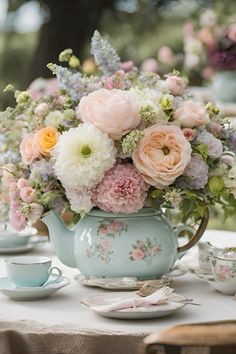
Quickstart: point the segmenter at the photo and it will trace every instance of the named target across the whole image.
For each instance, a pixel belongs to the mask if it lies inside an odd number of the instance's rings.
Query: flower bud
[[[224,184],[222,178],[223,177],[217,176],[213,176],[211,177],[210,178],[208,184],[209,189],[211,193],[215,193],[217,194],[221,192],[224,186]]]

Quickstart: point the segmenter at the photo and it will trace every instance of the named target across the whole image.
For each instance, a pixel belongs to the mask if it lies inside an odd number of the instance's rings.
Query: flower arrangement
[[[22,121],[24,125],[24,134],[18,148],[21,160],[14,162],[15,169],[10,185],[10,207],[9,218],[12,225],[19,230],[24,228],[27,222],[33,223],[46,212],[53,210],[60,212],[70,209],[75,212],[75,217],[82,216],[94,207],[111,213],[134,213],[146,206],[150,205],[155,208],[178,208],[184,220],[193,216],[195,220],[200,219],[206,206],[220,203],[227,213],[236,211],[236,161],[234,153],[236,149],[236,133],[232,130],[228,121],[221,116],[217,107],[210,103],[205,106],[195,101],[189,96],[185,82],[176,71],[167,75],[162,79],[156,74],[148,72],[140,72],[132,65],[124,65],[113,47],[96,31],[92,39],[91,52],[101,73],[95,76],[88,76],[82,72],[78,58],[68,49],[60,54],[60,61],[68,63],[69,67],[48,64],[49,68],[56,74],[59,90],[58,95],[32,98],[30,91],[15,92],[16,106],[1,113],[5,120]]]
[[[191,22],[186,23],[184,29],[184,65],[187,70],[201,70],[202,78],[209,79],[216,70],[236,70],[236,23],[230,23],[227,27],[221,26],[218,22],[217,16],[213,10],[207,9],[202,14],[199,20],[198,29],[194,29],[193,23]]]

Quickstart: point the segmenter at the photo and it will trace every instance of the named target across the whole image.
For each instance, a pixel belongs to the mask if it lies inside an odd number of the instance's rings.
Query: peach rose
[[[22,157],[22,161],[26,164],[30,164],[36,159],[39,157],[40,153],[39,147],[36,139],[34,134],[27,134],[23,139],[20,145],[20,152]]]
[[[134,94],[118,89],[106,90],[108,89],[100,89],[93,92],[82,98],[76,110],[79,117],[83,122],[89,122],[93,124],[102,131],[108,134],[110,138],[117,140],[139,125],[141,119],[139,113],[140,106]]]
[[[175,179],[183,173],[191,158],[191,146],[184,136],[180,128],[173,125],[160,125],[156,124],[144,130],[144,135],[133,154],[133,161],[135,166],[141,173],[145,181],[151,185],[155,186],[158,188],[162,188],[169,185],[175,181]]]
[[[209,116],[205,108],[201,105],[199,103],[188,100],[189,101],[184,101],[175,112],[175,116],[176,120],[180,123],[181,127],[192,128],[198,126],[203,126],[207,125],[210,121]]]
[[[41,154],[46,156],[50,155],[50,153],[52,149],[56,144],[58,139],[58,133],[56,129],[52,127],[46,127],[41,129],[40,129],[38,133],[36,134],[40,151]]]

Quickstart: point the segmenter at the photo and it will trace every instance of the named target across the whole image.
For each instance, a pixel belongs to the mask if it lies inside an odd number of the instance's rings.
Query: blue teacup
[[[62,273],[60,269],[56,267],[51,267],[51,259],[47,257],[37,256],[17,256],[5,259],[7,274],[10,280],[15,286],[20,287],[35,287],[42,286],[46,283],[48,279],[51,274],[56,275],[52,282],[55,282],[61,277]],[[53,269],[57,271],[57,274],[52,273]]]

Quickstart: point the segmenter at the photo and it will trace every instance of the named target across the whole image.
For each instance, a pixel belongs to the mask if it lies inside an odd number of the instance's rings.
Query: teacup
[[[209,256],[212,269],[212,271],[215,281],[218,285],[219,289],[222,293],[229,294],[235,294],[236,292],[236,253],[234,252],[220,252],[222,253],[218,253],[215,255]]]
[[[56,276],[53,280],[54,283],[61,277],[62,273],[60,269],[56,267],[51,267],[52,260],[48,257],[36,256],[17,256],[5,259],[7,274],[10,280],[15,286],[20,287],[34,287],[43,286],[47,281],[50,275],[54,275]],[[57,274],[53,273],[52,274],[53,270],[57,270]]]
[[[29,243],[31,236],[35,235],[37,232],[36,228],[30,227],[26,227],[23,231],[19,232],[8,225],[5,229],[2,227],[0,227],[0,248],[14,247],[18,247],[25,246]]]

